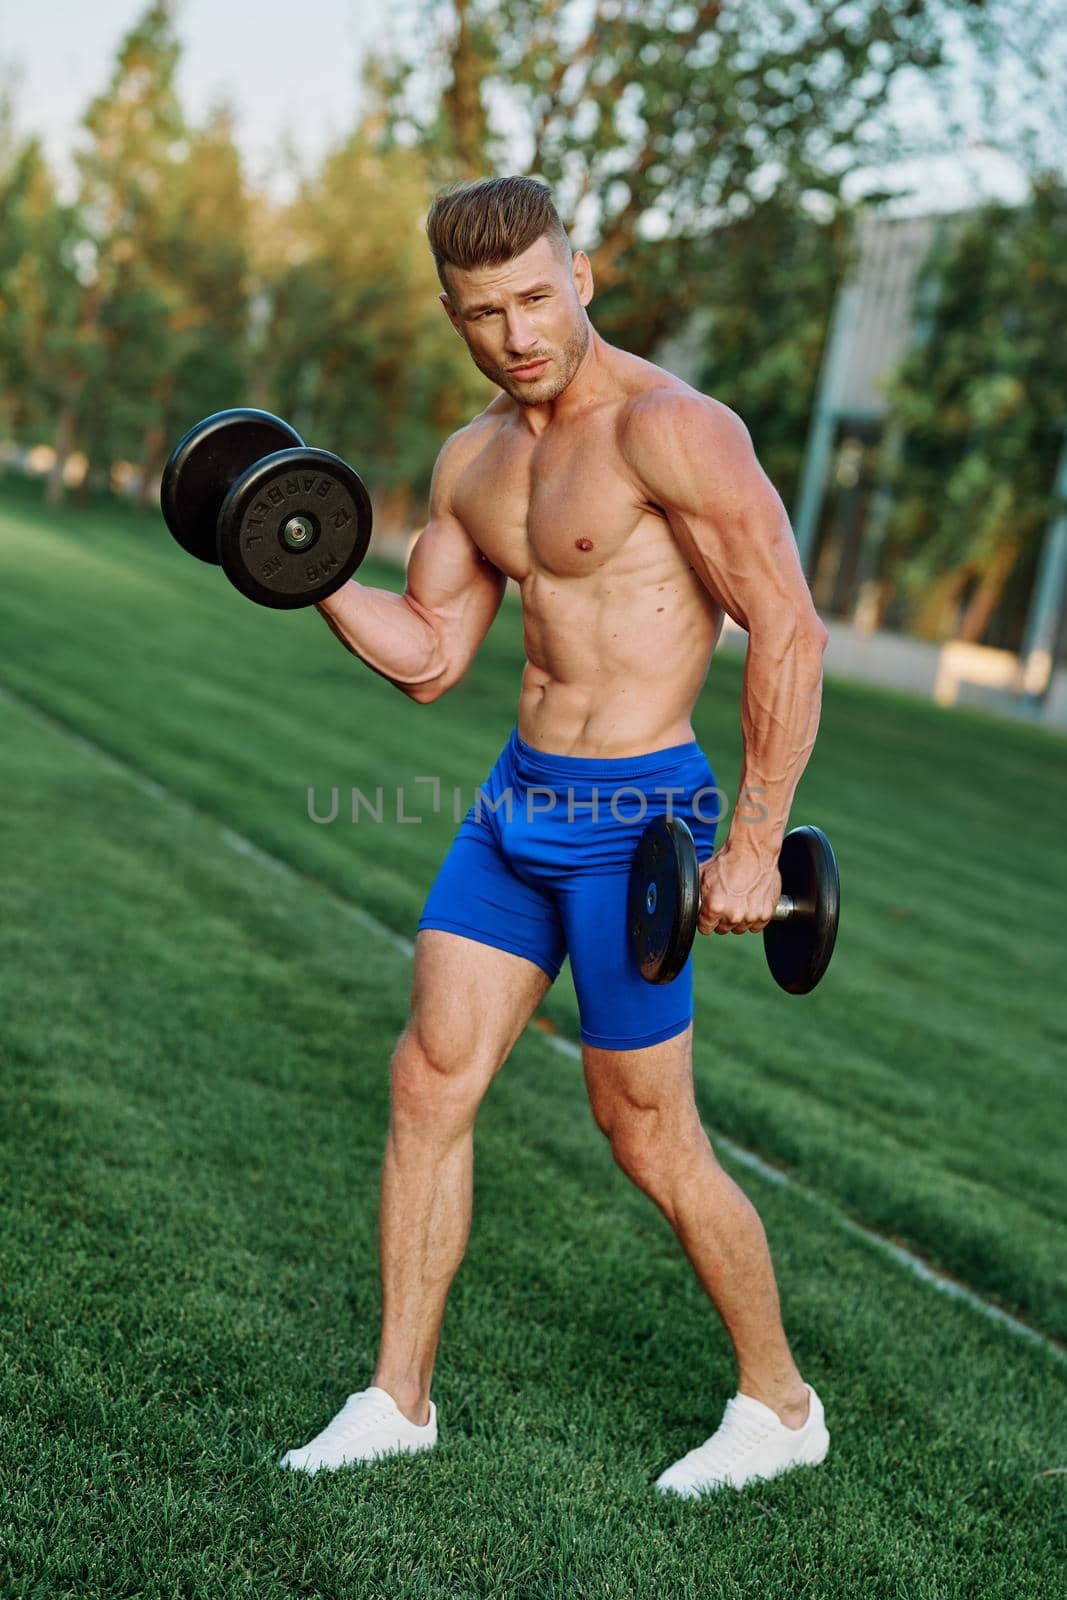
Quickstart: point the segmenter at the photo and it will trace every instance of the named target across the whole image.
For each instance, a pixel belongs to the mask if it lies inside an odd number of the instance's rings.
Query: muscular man
[[[572,250],[544,184],[507,176],[438,195],[426,223],[448,317],[477,367],[503,392],[444,444],[433,475],[429,521],[413,548],[403,596],[351,582],[318,608],[347,649],[419,704],[434,702],[460,681],[497,613],[509,576],[521,591],[526,656],[515,728],[456,837],[427,900],[417,936],[410,1018],[395,1050],[380,1209],[382,1332],[374,1377],[307,1446],[287,1452],[281,1464],[311,1472],[435,1444],[438,1428],[430,1385],[448,1289],[464,1254],[471,1218],[474,1120],[485,1092],[569,954],[580,1009],[583,1067],[593,1114],[619,1166],[665,1213],[732,1339],[740,1380],[716,1433],[656,1479],[658,1489],[693,1495],[823,1460],[830,1442],[819,1397],[801,1378],[783,1329],[766,1234],[751,1202],[717,1163],[693,1099],[691,964],[669,985],[642,980],[627,946],[625,906],[629,864],[644,822],[669,808],[689,822],[701,853],[701,933],[742,933],[766,927],[781,891],[777,861],[794,793],[817,734],[826,631],[813,608],[786,514],[737,415],[653,364],[605,343],[588,320],[594,285],[588,256]],[[726,612],[747,630],[741,788],[759,803],[736,806],[725,840],[715,854],[715,780],[690,721]]]

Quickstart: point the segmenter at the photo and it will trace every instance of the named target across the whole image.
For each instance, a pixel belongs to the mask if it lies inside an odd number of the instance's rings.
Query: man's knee
[[[490,1062],[453,1041],[430,1034],[409,1022],[394,1051],[391,1064],[391,1106],[395,1119],[450,1128],[461,1127],[471,1122],[499,1064]]]
[[[660,1108],[646,1107],[635,1113],[631,1107],[627,1114],[614,1120],[606,1132],[615,1164],[638,1186],[655,1199],[664,1194],[696,1163],[714,1163],[715,1159],[706,1133],[697,1115],[668,1113]]]

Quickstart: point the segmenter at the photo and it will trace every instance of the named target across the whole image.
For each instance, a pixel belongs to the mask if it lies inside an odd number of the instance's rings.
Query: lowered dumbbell
[[[204,561],[217,564],[240,592],[260,604],[280,610],[310,606],[328,597],[348,581],[365,556],[370,540],[372,517],[370,498],[358,474],[336,454],[304,446],[300,436],[283,420],[263,411],[245,408],[214,413],[190,429],[175,447],[163,472],[160,507],[170,532],[185,550]]]
[[[655,817],[644,829],[632,862],[628,891],[628,923],[632,953],[644,979],[661,984],[671,981],[683,968],[696,934],[700,902],[699,861],[692,833],[682,818]],[[764,929],[764,948],[769,968],[778,985],[792,994],[808,993],[820,981],[832,956],[838,924],[840,892],[837,862],[828,838],[817,826],[799,826],[785,835],[779,858],[782,892],[771,921]]]

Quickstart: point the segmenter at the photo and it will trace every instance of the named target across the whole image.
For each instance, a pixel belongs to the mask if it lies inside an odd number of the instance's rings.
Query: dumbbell
[[[642,976],[651,983],[669,983],[684,967],[696,934],[700,901],[699,861],[692,833],[682,818],[661,816],[652,819],[644,829],[633,859],[628,886],[628,921],[631,949]],[[833,953],[839,918],[840,889],[837,862],[827,836],[817,827],[805,824],[786,833],[778,860],[783,892],[764,931],[764,947],[769,969],[780,987],[792,994],[809,993],[821,979]]]
[[[281,610],[310,606],[328,597],[348,581],[365,556],[370,541],[372,514],[369,495],[357,473],[344,460],[328,451],[307,447],[293,428],[276,416],[249,407],[214,413],[188,430],[167,461],[161,483],[161,509],[169,530],[182,548],[199,559],[219,566],[239,591],[259,604]]]

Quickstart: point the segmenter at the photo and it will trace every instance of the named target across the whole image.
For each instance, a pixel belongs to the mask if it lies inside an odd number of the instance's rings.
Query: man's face
[[[463,338],[478,369],[523,406],[543,405],[557,398],[571,381],[589,345],[590,329],[584,307],[592,300],[593,286],[590,265],[584,252],[576,253],[571,264],[562,262],[544,235],[519,256],[496,266],[471,269],[446,268],[450,292],[439,296],[454,326]]]

